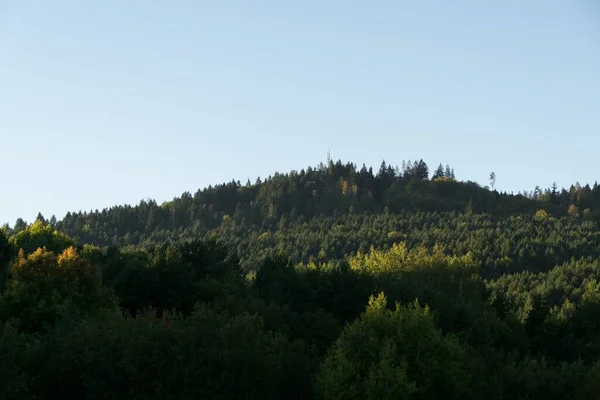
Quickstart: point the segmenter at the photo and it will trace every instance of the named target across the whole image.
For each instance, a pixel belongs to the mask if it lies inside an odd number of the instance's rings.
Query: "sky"
[[[188,191],[192,193],[211,184],[297,170],[325,161],[329,149],[333,159],[378,167],[383,159],[394,166],[405,160],[425,159],[432,171],[440,162],[454,166],[457,178],[487,184],[490,173],[495,171],[498,190],[515,191],[600,180],[600,4],[595,0],[455,0],[374,0],[370,1],[324,0],[285,1],[129,0],[0,0],[0,223],[24,219],[31,222],[38,213],[61,218],[67,211],[92,210],[153,198],[160,203]]]

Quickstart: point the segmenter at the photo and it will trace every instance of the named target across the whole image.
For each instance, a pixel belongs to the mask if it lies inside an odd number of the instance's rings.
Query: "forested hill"
[[[13,227],[0,229],[0,399],[110,398],[183,399],[434,399],[528,400],[533,399],[600,400],[600,190],[597,185],[510,195],[456,179],[453,168],[439,166],[432,175],[423,161],[392,168],[383,162],[378,172],[339,162],[274,176],[246,186],[236,182],[210,187],[161,205],[152,201],[87,213],[70,213],[62,221],[40,215],[32,225],[20,220]]]
[[[119,206],[100,211],[70,213],[61,221],[50,218],[49,225],[83,243],[105,246],[144,246],[201,237],[212,237],[235,249],[247,270],[251,269],[261,260],[282,251],[295,262],[321,262],[346,258],[371,247],[386,248],[401,240],[410,246],[441,244],[456,254],[473,253],[480,262],[486,277],[527,269],[543,271],[576,255],[596,255],[600,250],[596,224],[600,217],[600,186],[572,186],[569,190],[553,188],[515,195],[498,192],[474,183],[456,180],[453,167],[439,165],[432,174],[424,161],[403,162],[401,169],[382,162],[377,172],[363,165],[359,170],[355,164],[329,161],[314,168],[271,176],[244,184],[235,181],[198,190],[194,195],[187,193],[159,206],[155,201],[142,201],[136,206]],[[26,223],[19,219],[11,232],[17,233],[26,227]],[[566,233],[578,235],[568,241],[562,239]],[[495,184],[493,174],[489,186]]]
[[[535,214],[539,209],[555,217],[570,215],[587,220],[600,221],[600,188],[597,184],[593,187],[576,185],[559,191],[556,187],[542,191],[539,187],[529,193],[514,195],[498,192],[471,182],[457,181],[452,167],[439,165],[432,173],[424,161],[404,162],[401,168],[391,166],[383,161],[377,173],[364,165],[359,169],[355,164],[329,161],[325,164],[284,174],[276,173],[262,181],[259,177],[255,183],[234,181],[199,190],[194,194],[187,192],[169,202],[160,205],[153,201],[142,201],[136,206],[118,206],[100,211],[68,213],[63,220],[49,219],[52,226],[84,243],[125,246],[160,242],[167,238],[195,237],[210,234],[222,236],[232,229],[238,234],[247,230],[270,231],[297,223],[301,224],[316,218],[410,212],[437,212],[482,213],[503,217]],[[26,223],[20,218],[14,226],[15,233],[25,228]],[[489,183],[493,189],[495,177]]]

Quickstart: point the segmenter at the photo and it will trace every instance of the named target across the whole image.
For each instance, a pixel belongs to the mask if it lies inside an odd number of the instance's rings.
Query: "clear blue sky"
[[[452,164],[458,177],[486,184],[490,171],[496,171],[498,189],[515,191],[557,183],[561,186],[600,180],[600,3],[594,0],[418,1],[387,0],[354,2],[344,0],[254,1],[0,0],[0,222],[13,222],[19,216],[31,221],[38,211],[61,218],[67,211],[88,210],[153,198],[160,202],[214,183],[298,169],[324,161],[330,146],[333,158],[378,166],[383,158],[395,165],[406,159],[422,158],[433,168],[440,162]]]

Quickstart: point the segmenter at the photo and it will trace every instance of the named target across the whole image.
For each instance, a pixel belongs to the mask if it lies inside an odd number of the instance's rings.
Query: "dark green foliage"
[[[15,254],[15,250],[9,241],[7,234],[4,230],[0,230],[0,293],[3,293],[5,283],[8,275],[9,262]]]
[[[401,171],[383,162],[377,174],[363,166],[359,171],[354,164],[331,163],[327,167],[312,168],[287,174],[276,174],[268,179],[249,186],[243,186],[234,181],[200,190],[193,195],[188,193],[160,206],[153,201],[143,201],[137,206],[121,206],[99,212],[81,213],[70,213],[55,225],[62,231],[84,242],[102,245],[121,245],[159,243],[167,238],[211,234],[221,236],[221,231],[234,228],[243,229],[253,226],[275,228],[283,219],[294,223],[297,218],[307,219],[338,216],[351,212],[382,213],[386,207],[392,212],[438,211],[463,212],[471,201],[474,210],[502,216],[532,214],[539,209],[547,209],[555,216],[567,215],[568,206],[572,203],[583,210],[589,208],[592,216],[594,210],[600,208],[600,188],[576,188],[553,195],[549,190],[539,195],[536,200],[522,195],[514,196],[503,193],[491,192],[472,182],[456,182],[453,170],[448,166],[441,177],[437,171],[433,180],[426,180],[429,170],[426,164],[422,160],[413,163],[407,162]]]
[[[0,322],[0,398],[10,400],[17,400],[31,398],[29,390],[34,377],[31,373],[31,366],[37,364],[36,355],[38,352],[39,341],[36,337],[27,335],[20,333],[17,326],[12,320],[8,322]]]
[[[307,365],[304,347],[301,342],[290,342],[281,336],[264,330],[260,318],[247,314],[232,317],[222,312],[199,305],[188,319],[175,318],[164,324],[152,319],[138,318],[133,320],[114,315],[83,323],[76,327],[57,331],[49,335],[40,365],[40,374],[32,389],[46,398],[133,399],[200,399],[255,399],[306,398],[310,389],[310,371],[299,366]]]

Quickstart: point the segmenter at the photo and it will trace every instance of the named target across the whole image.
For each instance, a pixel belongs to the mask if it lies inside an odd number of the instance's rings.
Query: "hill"
[[[255,233],[273,232],[286,227],[354,216],[365,218],[384,214],[397,215],[432,213],[486,214],[492,218],[524,216],[529,218],[539,211],[553,217],[560,218],[568,215],[588,221],[600,221],[600,189],[597,184],[592,187],[575,185],[568,190],[547,189],[543,191],[538,188],[530,193],[515,195],[490,190],[473,182],[456,181],[453,168],[441,165],[430,175],[428,166],[422,161],[404,162],[402,168],[394,167],[383,161],[377,173],[364,165],[359,170],[355,164],[329,161],[325,164],[285,174],[276,173],[263,181],[259,177],[254,184],[233,181],[199,190],[195,194],[185,193],[161,205],[152,200],[142,201],[137,206],[123,205],[96,211],[68,213],[62,221],[50,218],[51,225],[81,242],[103,246],[147,245],[164,241],[203,236],[212,236],[220,239],[250,237]],[[17,233],[28,224],[19,219],[11,232]]]
[[[329,161],[325,164],[241,184],[235,181],[184,194],[164,204],[148,201],[96,211],[69,213],[60,221],[39,216],[31,225],[22,220],[0,231],[0,392],[7,398],[63,398],[366,399],[370,398],[451,399],[600,398],[600,193],[599,185],[549,189],[514,195],[457,180],[452,167],[439,165],[432,174],[422,160],[394,168],[383,162],[376,173],[370,168]]]
[[[472,252],[482,264],[486,276],[525,270],[545,271],[575,254],[597,255],[598,243],[595,228],[600,215],[600,187],[574,185],[568,190],[554,188],[516,195],[492,191],[473,182],[461,182],[456,179],[453,168],[440,165],[431,175],[424,161],[404,162],[402,168],[393,167],[383,161],[377,173],[363,165],[359,170],[355,164],[329,161],[314,168],[282,174],[276,173],[266,179],[243,185],[235,181],[198,190],[194,195],[187,193],[161,205],[153,201],[143,201],[136,206],[119,206],[99,211],[71,213],[53,226],[80,242],[102,246],[148,246],[169,241],[207,237],[220,241],[235,249],[248,270],[265,257],[282,251],[295,262],[323,262],[350,257],[373,246],[385,249],[397,242],[406,242],[408,246],[442,244],[456,253]],[[578,238],[567,242],[555,240],[565,231],[577,232]]]

